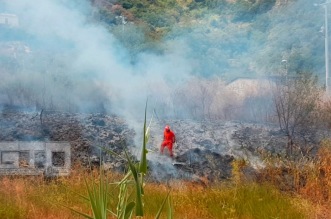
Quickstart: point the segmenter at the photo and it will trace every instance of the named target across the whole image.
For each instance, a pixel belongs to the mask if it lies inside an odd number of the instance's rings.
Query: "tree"
[[[317,83],[317,77],[312,75],[311,73],[299,73],[294,76],[283,76],[277,81],[274,92],[273,99],[280,128],[286,135],[288,137],[287,150],[288,155],[293,155],[293,148],[296,143],[297,138],[304,135],[308,130],[312,133],[315,129],[311,127],[314,123],[314,112],[316,111],[322,96],[322,92]],[[300,150],[302,151],[302,146],[299,146]]]

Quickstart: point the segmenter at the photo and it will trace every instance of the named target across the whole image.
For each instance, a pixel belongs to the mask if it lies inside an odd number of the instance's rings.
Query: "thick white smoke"
[[[21,71],[14,76],[6,75],[9,81],[14,84],[21,80],[31,91],[35,95],[50,105],[72,105],[79,111],[88,111],[100,103],[102,104],[105,111],[131,117],[142,117],[145,101],[149,95],[150,86],[162,84],[168,87],[180,80],[190,73],[190,64],[184,59],[183,50],[176,45],[169,45],[168,52],[162,55],[149,54],[147,53],[139,55],[138,61],[135,65],[129,64],[129,54],[105,27],[90,21],[92,9],[87,1],[59,1],[45,0],[33,1],[23,0],[9,1],[4,1],[8,12],[16,14],[20,20],[20,27],[26,34],[26,39],[22,39],[31,47],[33,59],[29,69],[21,65]]]
[[[314,32],[314,28],[322,21],[322,17],[312,16],[314,12],[309,1],[301,0],[291,4],[287,9],[277,8],[271,13],[262,13],[260,17],[254,13],[255,22],[227,20],[228,15],[202,16],[196,22],[192,21],[193,30],[182,30],[180,25],[169,34],[169,39],[159,43],[165,48],[162,54],[146,52],[137,55],[135,63],[130,63],[131,54],[106,28],[92,19],[93,9],[88,0],[0,0],[0,10],[17,15],[19,19],[19,42],[4,42],[9,39],[1,39],[1,43],[16,44],[15,48],[29,48],[28,52],[12,52],[10,61],[0,59],[0,110],[3,102],[20,105],[33,106],[39,109],[54,109],[77,112],[103,111],[124,116],[131,127],[137,131],[138,138],[141,137],[143,115],[146,99],[149,98],[149,117],[154,107],[159,115],[197,118],[220,119],[239,119],[228,115],[236,111],[239,105],[233,95],[224,89],[225,83],[218,78],[192,78],[192,74],[207,76],[215,75],[230,76],[236,75],[241,76],[263,75],[282,68],[281,60],[285,58],[288,62],[288,69],[294,71],[298,67],[309,66],[313,69],[320,69],[323,52],[316,54],[316,44],[320,52],[323,47],[323,39]],[[266,101],[263,97],[250,103],[260,110]],[[301,57],[320,57],[317,60],[310,59],[305,62],[295,63]],[[157,165],[158,156],[149,155],[151,160]],[[167,171],[173,173],[174,168],[168,163]],[[302,19],[292,19],[293,14]],[[162,129],[160,131],[160,141],[162,137]],[[243,107],[238,110],[247,110]]]

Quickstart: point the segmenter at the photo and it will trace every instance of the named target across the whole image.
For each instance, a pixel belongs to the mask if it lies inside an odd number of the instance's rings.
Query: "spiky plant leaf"
[[[146,124],[147,108],[147,102],[146,100],[145,113],[144,119],[143,136],[143,141],[141,157],[139,169],[140,171],[140,173],[146,174],[147,172],[147,152],[148,152],[146,148],[146,143],[147,145],[148,136],[146,139]]]
[[[125,213],[126,202],[127,190],[127,181],[124,181],[124,182],[120,184],[120,191],[118,197],[118,201],[116,211],[117,209],[117,218],[123,218],[123,217]]]
[[[173,219],[174,218],[173,215],[173,205],[171,196],[169,196],[168,199],[168,211],[167,218],[169,219]]]
[[[64,205],[61,205],[66,208],[67,208],[76,213],[80,215],[85,218],[91,219],[95,219],[93,217],[89,215],[74,209],[75,208],[68,207]]]
[[[169,191],[166,197],[163,201],[155,217],[155,219],[158,219],[160,216],[165,205],[165,204],[169,197],[170,191]]]
[[[138,174],[138,172],[134,164],[133,164],[126,151],[125,150],[125,154],[127,158],[129,165],[130,171],[131,171],[135,181],[136,189],[136,216],[140,216],[142,217],[144,215],[143,210],[142,192],[141,189],[142,189]]]
[[[133,202],[128,203],[126,207],[125,212],[124,219],[128,219],[132,217],[132,213],[135,206],[135,202],[131,201]]]

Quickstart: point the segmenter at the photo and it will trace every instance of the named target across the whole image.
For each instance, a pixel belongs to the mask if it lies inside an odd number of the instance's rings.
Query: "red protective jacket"
[[[171,130],[167,131],[165,129],[164,133],[164,137],[163,141],[165,142],[169,142],[174,143],[176,141],[175,136],[175,135]]]
[[[167,131],[165,129],[164,133],[164,137],[163,141],[161,145],[161,153],[163,154],[164,147],[167,147],[170,153],[171,158],[173,155],[173,143],[175,143],[176,139],[175,135],[171,130]]]

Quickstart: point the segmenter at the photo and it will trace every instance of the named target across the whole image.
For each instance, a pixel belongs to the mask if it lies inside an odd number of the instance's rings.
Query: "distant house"
[[[244,99],[248,97],[262,95],[269,91],[270,93],[272,86],[273,88],[274,83],[273,81],[267,78],[236,78],[227,84],[226,87],[229,91],[231,91],[240,99]]]
[[[14,14],[0,13],[0,25],[2,25],[10,27],[18,27],[19,25],[19,20],[18,16]]]

